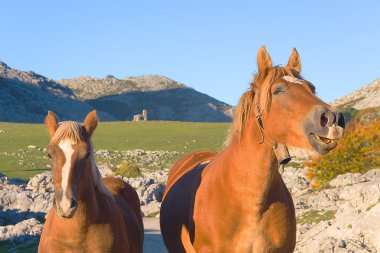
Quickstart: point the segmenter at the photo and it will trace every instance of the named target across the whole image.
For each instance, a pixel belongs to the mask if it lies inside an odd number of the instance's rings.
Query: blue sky
[[[380,77],[380,1],[374,1],[164,1],[93,1],[2,1],[0,9],[1,24],[0,49],[0,59],[12,67],[23,70],[31,70],[54,79],[70,78],[85,75],[101,77],[111,74],[119,78],[149,74],[164,75],[228,103],[235,105],[257,70],[256,53],[261,45],[265,44],[274,64],[286,64],[292,48],[296,47],[300,54],[303,68],[303,76],[317,86],[317,94],[328,103]]]

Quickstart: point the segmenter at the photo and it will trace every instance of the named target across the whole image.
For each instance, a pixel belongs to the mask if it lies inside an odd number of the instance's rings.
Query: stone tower
[[[143,120],[146,121],[148,120],[148,112],[145,108],[142,113],[143,117]]]

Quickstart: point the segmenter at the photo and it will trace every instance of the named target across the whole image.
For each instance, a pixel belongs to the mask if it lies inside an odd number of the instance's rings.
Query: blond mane
[[[254,79],[250,86],[249,90],[244,93],[240,99],[238,104],[236,107],[233,121],[227,137],[225,142],[225,146],[231,143],[232,139],[237,138],[239,141],[243,131],[253,103],[254,103],[255,90],[260,90],[259,107],[263,117],[265,117],[266,113],[269,112],[272,98],[271,89],[273,82],[279,78],[285,76],[289,76],[299,78],[301,78],[300,74],[292,69],[278,66],[274,66],[265,76],[260,76],[259,74],[255,74]]]
[[[79,123],[72,121],[66,121],[61,123],[60,123],[58,128],[51,139],[50,144],[57,144],[62,141],[68,139],[72,141],[77,144],[84,140],[82,131],[83,127]],[[91,151],[91,162],[93,178],[94,183],[95,187],[97,187],[99,191],[109,196],[113,199],[112,195],[103,183],[99,170],[96,164],[93,147],[92,141],[89,140]]]
[[[82,126],[76,122],[70,121],[67,121],[60,123],[59,127],[58,127],[50,141],[51,144],[58,144],[60,141],[68,139],[72,141],[77,144],[83,140],[82,130]]]

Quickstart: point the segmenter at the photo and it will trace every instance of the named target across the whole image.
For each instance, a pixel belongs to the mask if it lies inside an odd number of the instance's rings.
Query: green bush
[[[331,220],[335,218],[336,210],[312,210],[302,214],[298,217],[297,218],[297,224],[317,224],[323,221]]]
[[[329,181],[338,175],[350,172],[355,173],[364,173],[371,169],[380,167],[380,119],[376,119],[371,122],[359,121],[354,121],[347,127],[345,135],[342,140],[340,140],[337,147],[329,153],[306,163],[305,166],[308,167],[307,176],[312,181],[312,185],[316,188],[322,187]]]
[[[117,175],[118,175],[129,178],[134,178],[138,177],[142,175],[140,168],[136,165],[127,161],[123,161],[114,169],[114,173]]]
[[[349,122],[354,119],[357,115],[358,114],[358,110],[352,107],[345,107],[347,108],[343,108],[342,112],[344,116],[344,119],[347,121],[345,122]]]

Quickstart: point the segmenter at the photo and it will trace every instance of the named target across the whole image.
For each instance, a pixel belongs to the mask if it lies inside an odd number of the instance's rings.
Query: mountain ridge
[[[76,99],[75,95],[71,89],[63,86],[51,79],[38,74],[32,71],[21,71],[10,67],[0,60],[0,121],[31,123],[41,123],[43,122],[48,110],[55,111],[61,120],[75,120],[79,121],[83,120],[87,113],[95,108],[84,102]],[[103,120],[114,120],[116,119],[107,113],[99,111],[99,117]]]
[[[110,75],[105,78],[100,78],[89,76],[84,76],[68,79],[59,80],[58,83],[73,90],[77,97],[83,100],[94,99],[105,96],[137,91],[152,91],[169,89],[182,88],[186,87],[186,86],[167,77],[158,75],[148,75],[133,77],[126,77],[121,80]]]
[[[31,71],[22,71],[12,68],[0,60],[0,121],[42,123],[48,110],[55,111],[62,120],[74,120],[81,121],[89,111],[96,109],[102,121],[132,120],[133,114],[141,113],[142,109],[148,109],[149,119],[160,120],[198,121],[211,122],[232,121],[233,107],[165,76],[150,75],[118,79],[112,76],[101,78],[84,76],[56,81]]]
[[[350,107],[358,110],[362,110],[368,108],[373,108],[380,107],[380,78],[379,78],[366,85],[342,97],[335,100],[331,103],[334,106],[342,108],[346,108]]]
[[[106,96],[91,100],[85,100],[92,106],[108,113],[120,120],[133,120],[133,115],[141,113],[143,109],[148,109],[148,120],[190,121],[195,122],[225,122],[231,120],[233,112],[233,107],[207,95],[187,87],[185,88],[178,88],[167,90],[143,91],[130,92]]]
[[[344,96],[333,101],[331,104],[332,105],[342,110],[345,117],[348,122],[355,118],[356,119],[361,121],[365,121],[369,122],[374,120],[380,118],[380,78],[379,78],[366,85]]]

